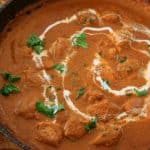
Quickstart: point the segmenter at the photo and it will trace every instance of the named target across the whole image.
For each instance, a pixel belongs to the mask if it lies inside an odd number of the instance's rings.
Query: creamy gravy
[[[149,129],[150,121],[149,122],[150,96],[149,92],[150,84],[150,51],[149,47],[150,43],[150,31],[149,26],[146,21],[137,15],[131,14],[132,11],[124,8],[116,4],[112,4],[108,10],[107,6],[107,2],[100,2],[94,1],[92,5],[87,0],[87,4],[80,2],[65,2],[47,3],[27,16],[23,15],[16,17],[15,21],[9,25],[13,29],[8,33],[4,32],[0,44],[0,72],[8,71],[21,76],[21,81],[16,83],[22,92],[6,97],[2,95],[0,97],[1,113],[0,117],[1,121],[14,131],[15,135],[31,146],[31,148],[41,150],[48,149],[69,150],[73,150],[81,147],[82,150],[86,149],[95,150],[99,149],[104,150],[113,150],[117,149],[126,150],[131,150],[135,149],[140,150],[148,150],[150,143]],[[39,39],[45,42],[43,51],[39,54],[31,48],[26,45],[26,41],[32,33],[38,34]],[[38,100],[41,100],[47,109],[54,108],[55,117],[49,117],[36,108]],[[137,143],[127,144],[131,139],[137,137]],[[141,127],[143,123],[143,130],[145,137],[139,136]],[[1,77],[1,88],[7,82]],[[134,135],[127,134],[132,130],[127,128],[132,128]],[[56,16],[56,7],[60,8]],[[27,23],[23,32],[22,26]],[[60,112],[57,109],[63,105]],[[87,131],[87,125],[90,129],[90,132]],[[96,122],[92,121],[96,118]]]

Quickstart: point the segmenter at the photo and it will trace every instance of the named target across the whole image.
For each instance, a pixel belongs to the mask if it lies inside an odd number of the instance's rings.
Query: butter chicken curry
[[[48,1],[37,7],[30,7],[22,12],[9,24],[1,35],[0,44],[0,121],[13,131],[14,135],[28,145],[34,150],[131,150],[150,150],[150,144],[150,63],[150,10],[141,2],[130,0],[124,1],[92,0],[63,0],[52,2]],[[143,7],[143,12],[141,11],[140,2]]]

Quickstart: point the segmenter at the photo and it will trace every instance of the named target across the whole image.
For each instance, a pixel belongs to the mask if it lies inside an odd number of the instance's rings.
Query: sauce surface
[[[142,16],[141,13],[131,9],[130,3],[124,4],[118,1],[113,3],[105,1],[100,1],[95,0],[91,3],[89,0],[80,2],[75,0],[70,2],[65,1],[49,2],[43,3],[40,7],[30,8],[20,13],[11,24],[10,23],[0,38],[0,70],[1,74],[0,79],[0,121],[11,129],[15,135],[30,146],[34,150],[43,150],[47,149],[54,150],[74,150],[78,149],[87,150],[147,150],[150,148],[150,95],[149,91],[150,87],[150,25],[148,19],[150,19],[150,14],[148,13]]]

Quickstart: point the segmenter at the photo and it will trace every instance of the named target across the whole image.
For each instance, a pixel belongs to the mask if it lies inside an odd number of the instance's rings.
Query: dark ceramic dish
[[[9,0],[7,3],[0,8],[0,31],[2,31],[5,26],[10,20],[14,19],[15,15],[21,10],[28,5],[30,5],[34,3],[40,1],[38,0]]]

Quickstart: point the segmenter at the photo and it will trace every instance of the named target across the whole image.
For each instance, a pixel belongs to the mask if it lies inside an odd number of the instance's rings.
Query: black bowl
[[[41,1],[39,0],[9,0],[7,3],[0,8],[0,32],[1,32],[9,21],[13,20],[18,12],[28,5],[30,5],[36,2]]]

